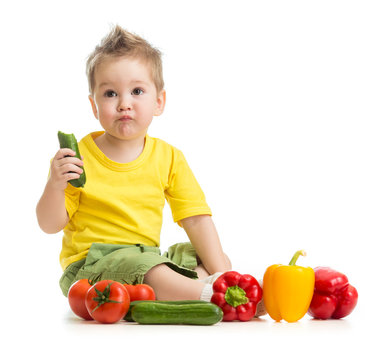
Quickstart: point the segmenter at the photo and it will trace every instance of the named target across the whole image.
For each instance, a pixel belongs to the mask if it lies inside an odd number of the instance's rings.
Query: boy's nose
[[[132,108],[131,102],[130,99],[123,97],[124,98],[120,98],[120,100],[118,104],[118,111],[122,111],[131,110]]]

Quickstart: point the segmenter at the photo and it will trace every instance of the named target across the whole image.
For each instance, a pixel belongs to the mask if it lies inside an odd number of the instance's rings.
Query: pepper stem
[[[225,295],[225,299],[228,304],[234,307],[236,307],[240,305],[248,303],[248,299],[244,290],[238,286],[236,285],[231,287],[227,288]]]
[[[300,255],[305,256],[306,256],[306,252],[304,250],[300,250],[296,252],[295,253],[292,258],[290,262],[289,261],[289,265],[296,265],[296,262]]]

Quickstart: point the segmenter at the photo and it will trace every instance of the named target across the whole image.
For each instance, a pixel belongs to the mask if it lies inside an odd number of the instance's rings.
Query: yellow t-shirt
[[[166,199],[171,207],[172,215],[175,222],[191,216],[206,214],[211,215],[211,211],[206,202],[204,194],[187,163],[181,151],[159,139],[146,136],[144,149],[140,156],[132,162],[126,163],[116,163],[104,155],[94,142],[95,138],[104,132],[100,131],[92,133],[84,137],[79,143],[80,152],[84,159],[84,164],[87,180],[84,188],[76,188],[69,184],[65,191],[65,205],[70,219],[64,231],[60,262],[63,269],[73,262],[80,260],[86,256],[92,243],[129,244],[141,244],[149,246],[159,246],[162,221],[163,209]]]

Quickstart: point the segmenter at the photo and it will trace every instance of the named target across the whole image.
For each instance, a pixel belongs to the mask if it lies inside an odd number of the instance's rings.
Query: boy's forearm
[[[218,272],[223,272],[231,270],[231,266],[224,253],[221,245],[217,231],[210,215],[202,215],[198,216],[195,216],[181,220],[181,223],[206,270],[211,274]]]
[[[65,196],[64,191],[54,189],[48,182],[44,191],[37,205],[36,211],[37,215],[38,222],[41,229],[45,232],[51,234],[56,233],[62,230],[66,225],[69,219],[65,206]]]

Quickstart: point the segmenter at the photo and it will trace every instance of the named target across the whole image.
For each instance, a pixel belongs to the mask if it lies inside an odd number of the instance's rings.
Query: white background
[[[122,359],[140,355],[174,359],[233,356],[249,358],[273,355],[279,358],[352,357],[358,349],[371,351],[373,281],[371,243],[373,239],[373,183],[374,7],[371,1],[140,1],[76,1],[22,1],[4,2],[0,5],[1,63],[0,69],[1,129],[2,246],[1,259],[2,289],[0,326],[7,331],[1,350],[11,350],[8,359],[31,355],[60,359],[99,355],[119,355]],[[231,259],[235,270],[261,277],[268,265],[288,262],[296,250],[305,249],[308,255],[298,263],[304,266],[329,266],[345,273],[359,292],[358,306],[350,316],[340,321],[315,321],[306,316],[296,324],[274,323],[269,317],[247,323],[221,323],[213,327],[108,325],[81,322],[72,315],[58,285],[61,270],[58,261],[62,234],[46,235],[37,227],[35,207],[45,184],[50,160],[58,149],[57,131],[74,132],[78,138],[101,128],[90,110],[85,72],[85,59],[114,23],[144,37],[163,52],[167,102],[165,113],[153,121],[149,134],[166,140],[182,150],[206,194],[224,249]],[[161,243],[162,251],[174,242],[188,240],[182,230],[173,223],[167,205]]]

